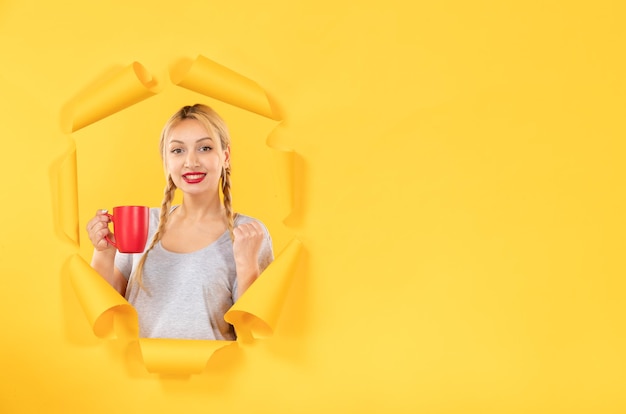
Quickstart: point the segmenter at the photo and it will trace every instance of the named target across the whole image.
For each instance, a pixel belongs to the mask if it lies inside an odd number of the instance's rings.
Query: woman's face
[[[217,195],[219,181],[224,166],[228,166],[230,152],[229,148],[222,149],[219,137],[213,135],[212,131],[207,131],[199,121],[192,119],[185,119],[171,129],[165,143],[165,163],[167,170],[176,186],[186,194],[196,194],[213,193]]]

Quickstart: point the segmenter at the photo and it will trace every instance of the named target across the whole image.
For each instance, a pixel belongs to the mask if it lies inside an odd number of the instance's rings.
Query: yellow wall
[[[624,8],[618,1],[573,2],[403,1],[202,1],[178,2],[116,1],[103,4],[68,0],[35,5],[10,0],[0,3],[0,104],[3,192],[0,219],[0,313],[2,322],[0,412],[191,412],[312,413],[324,412],[519,413],[616,413],[626,411],[624,237],[626,226],[624,115],[626,92]],[[201,54],[255,80],[276,99],[284,119],[274,138],[295,150],[295,206],[284,224],[273,212],[272,202],[256,202],[270,191],[251,184],[257,167],[259,182],[267,183],[270,160],[262,145],[240,157],[240,208],[267,221],[278,251],[296,234],[305,251],[273,337],[223,351],[202,374],[185,377],[149,374],[127,342],[95,338],[67,277],[66,258],[77,252],[89,260],[83,225],[95,209],[137,197],[156,206],[163,182],[155,143],[166,112],[191,95],[161,94],[149,101],[155,116],[130,108],[70,136],[61,129],[61,110],[72,97],[106,74],[138,60],[165,86],[172,61]],[[54,167],[76,140],[81,248],[60,238],[53,213],[56,199]],[[129,141],[128,154],[146,155],[135,170],[141,182],[124,181],[122,194],[109,179],[122,138],[136,133],[144,146]],[[223,107],[239,136],[258,135],[261,143],[274,124]],[[81,139],[96,130],[97,140]]]

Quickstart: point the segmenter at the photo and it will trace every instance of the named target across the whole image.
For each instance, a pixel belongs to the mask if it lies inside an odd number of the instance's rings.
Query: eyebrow
[[[204,137],[197,140],[196,143],[203,142],[201,141],[208,140],[212,141],[214,140],[210,137]],[[170,143],[169,144],[175,143],[184,144],[184,142],[179,140],[172,140],[168,142]]]

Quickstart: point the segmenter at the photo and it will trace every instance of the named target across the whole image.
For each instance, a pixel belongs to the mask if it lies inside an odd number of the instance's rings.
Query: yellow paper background
[[[3,127],[3,200],[0,217],[2,356],[1,412],[329,412],[433,412],[444,413],[561,412],[618,413],[626,411],[624,264],[624,115],[626,91],[624,8],[619,2],[431,2],[415,5],[404,2],[191,2],[183,4],[112,2],[107,7],[75,1],[34,5],[11,1],[0,4],[0,117]],[[258,82],[280,106],[281,124],[224,107],[226,119],[244,137],[263,130],[273,147],[292,148],[293,182],[293,208],[283,224],[274,213],[272,202],[256,203],[270,195],[281,212],[288,211],[270,185],[276,163],[263,138],[254,152],[241,152],[237,201],[249,213],[267,219],[279,251],[295,234],[307,249],[272,337],[219,351],[202,373],[189,376],[149,374],[135,351],[121,341],[95,338],[65,271],[72,253],[73,229],[54,226],[57,217],[71,214],[55,210],[59,193],[58,165],[75,148],[63,129],[62,114],[66,102],[101,77],[139,61],[163,84],[177,59],[193,59],[200,54]],[[155,137],[154,146],[135,148],[132,141],[123,156],[145,152],[145,162],[122,193],[111,187],[92,189],[88,183],[121,180],[114,168],[102,168],[97,161],[119,155],[106,139],[86,142],[90,126],[76,132],[80,225],[104,199],[114,204],[134,196],[160,200],[162,181],[156,144],[163,117],[138,117],[132,108],[98,122],[98,127],[115,137],[116,130]],[[163,113],[187,96],[159,94],[145,102]]]

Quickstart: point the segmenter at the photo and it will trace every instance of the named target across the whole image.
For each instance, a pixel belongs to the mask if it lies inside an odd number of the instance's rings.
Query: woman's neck
[[[199,197],[185,196],[180,207],[177,208],[179,217],[188,220],[199,221],[209,219],[209,220],[222,219],[225,217],[225,211],[220,201],[219,197],[208,198],[206,197]]]

